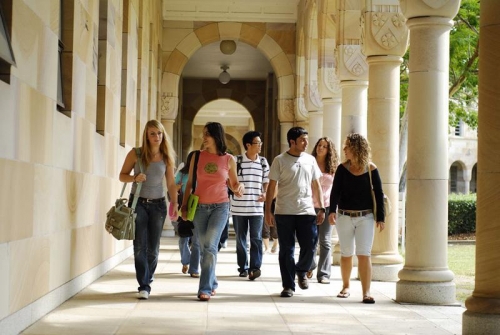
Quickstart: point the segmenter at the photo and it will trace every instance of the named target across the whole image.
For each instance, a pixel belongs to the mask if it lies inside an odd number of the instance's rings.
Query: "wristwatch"
[[[326,213],[326,209],[324,207],[322,208],[317,209],[320,211],[324,211],[322,212]]]

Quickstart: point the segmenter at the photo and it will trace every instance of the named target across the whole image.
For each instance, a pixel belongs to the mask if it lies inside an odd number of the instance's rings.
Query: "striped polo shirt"
[[[269,182],[268,176],[269,174],[269,165],[265,157],[257,156],[256,160],[250,160],[244,153],[242,156],[241,169],[237,171],[239,181],[244,184],[245,188],[244,195],[240,198],[231,195],[231,214],[241,216],[263,216],[263,208],[264,202],[258,202],[257,200],[263,191],[262,185]]]

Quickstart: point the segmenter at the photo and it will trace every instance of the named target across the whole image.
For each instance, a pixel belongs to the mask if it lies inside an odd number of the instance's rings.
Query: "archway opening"
[[[251,115],[245,107],[239,103],[228,99],[217,99],[206,104],[198,111],[193,121],[193,148],[198,149],[202,149],[202,139],[201,135],[204,127],[207,122],[218,122],[223,125],[226,135],[226,144],[228,148],[228,152],[234,155],[241,154],[244,152],[242,141],[242,137],[247,131],[255,129],[254,121]]]

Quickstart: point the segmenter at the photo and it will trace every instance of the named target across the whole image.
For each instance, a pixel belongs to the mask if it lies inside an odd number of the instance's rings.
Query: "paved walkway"
[[[411,305],[402,305],[394,302],[396,287],[395,282],[372,282],[372,294],[377,302],[373,305],[362,304],[360,282],[352,281],[351,297],[344,299],[335,298],[341,287],[339,268],[334,266],[331,285],[318,284],[313,277],[307,290],[298,289],[292,298],[280,298],[281,286],[277,254],[265,254],[261,277],[252,282],[247,279],[238,277],[234,240],[230,239],[228,247],[219,253],[217,269],[219,288],[216,295],[208,302],[199,302],[196,297],[198,280],[181,273],[180,257],[177,247],[177,238],[162,238],[160,260],[149,300],[136,300],[136,284],[132,256],[121,264],[24,331],[23,334],[247,334],[405,334],[461,334],[462,313],[466,310],[461,307]]]

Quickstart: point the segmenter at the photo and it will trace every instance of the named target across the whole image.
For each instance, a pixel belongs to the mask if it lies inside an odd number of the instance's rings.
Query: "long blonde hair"
[[[147,134],[149,128],[156,128],[161,131],[163,135],[162,138],[159,149],[165,161],[167,166],[175,166],[175,158],[176,154],[173,148],[170,137],[166,132],[164,127],[159,121],[155,120],[151,120],[146,123],[144,128],[142,140],[142,153],[141,158],[145,166],[146,170],[153,158],[153,155]]]

